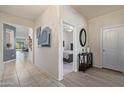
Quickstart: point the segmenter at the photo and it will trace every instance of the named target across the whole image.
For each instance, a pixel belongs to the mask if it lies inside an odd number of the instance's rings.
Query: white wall
[[[102,65],[100,53],[100,49],[101,45],[100,47],[101,33],[101,28],[106,27],[117,25],[122,24],[124,24],[124,9],[123,9],[116,11],[105,15],[94,18],[88,21],[89,28],[88,26],[89,32],[89,42],[91,49],[91,50],[93,53],[94,60],[93,62],[94,66],[99,67],[103,66]]]
[[[35,64],[39,67],[46,71],[50,74],[57,79],[58,79],[58,39],[59,23],[58,6],[49,6],[37,19],[35,22],[35,43],[34,41],[35,49]],[[51,47],[44,47],[38,48],[37,44],[36,35],[36,28],[40,26],[42,27],[46,26],[48,26],[52,29],[51,36]]]
[[[72,8],[69,6],[60,6],[60,17],[61,29],[59,33],[59,43],[60,41],[59,46],[59,80],[62,80],[63,78],[63,73],[62,75],[63,71],[62,63],[63,65],[62,61],[63,63],[62,55],[63,51],[62,53],[62,42],[63,38],[62,40],[63,34],[62,36],[63,32],[62,34],[63,28],[63,23],[65,22],[73,26],[74,26],[74,30],[73,35],[74,39],[73,37],[73,45],[74,51],[73,49],[74,54],[73,52],[74,56],[73,54],[74,60],[74,66],[73,70],[76,71],[78,70],[78,58],[77,56],[80,51],[81,53],[82,47],[80,46],[79,39],[79,33],[82,27],[83,28],[87,29],[87,23],[86,19],[77,12]]]
[[[60,11],[61,21],[64,21],[74,26],[75,29],[74,30],[73,35],[74,39],[73,37],[74,45],[74,54],[75,54],[74,58],[75,60],[74,59],[75,63],[79,62],[77,60],[77,56],[80,51],[81,53],[82,47],[80,46],[79,39],[79,33],[82,27],[83,28],[87,29],[87,23],[86,19],[77,12],[75,10],[69,6],[60,6]],[[77,64],[75,64],[75,70],[77,70]]]
[[[82,47],[80,46],[79,39],[79,33],[82,27],[83,28],[87,29],[87,20],[81,15],[72,8],[69,6],[61,6],[60,11],[61,20],[62,20],[68,23],[73,25],[74,27],[75,25],[74,37],[74,41],[75,41],[77,46],[76,46],[78,50],[78,52],[81,51]]]
[[[37,27],[42,26],[40,27],[49,26],[52,30],[52,43],[51,48],[45,47],[38,48],[37,43],[36,36],[35,37],[35,64],[49,73],[57,79],[60,78],[60,63],[61,65],[59,58],[59,50],[60,44],[59,40],[61,31],[61,22],[62,20],[71,24],[74,26],[75,26],[74,36],[75,48],[75,60],[77,63],[77,55],[82,48],[81,47],[79,41],[79,33],[81,29],[83,27],[87,29],[87,22],[84,17],[83,17],[79,14],[72,8],[69,6],[49,6],[41,15],[35,22],[35,31]],[[75,65],[76,70],[77,69],[77,65]],[[34,34],[36,35],[36,33]]]

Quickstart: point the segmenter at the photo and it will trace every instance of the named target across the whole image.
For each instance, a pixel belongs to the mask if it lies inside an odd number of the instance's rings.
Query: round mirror
[[[86,38],[87,40],[86,31],[83,27],[80,32],[79,41],[80,39],[80,44],[83,48],[86,44]]]

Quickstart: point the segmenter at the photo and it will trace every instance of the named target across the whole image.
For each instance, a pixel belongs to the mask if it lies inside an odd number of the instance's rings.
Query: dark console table
[[[85,72],[88,68],[92,67],[93,62],[92,64],[93,60],[93,55],[90,51],[90,53],[82,53],[78,54],[79,60],[79,71],[81,71]]]

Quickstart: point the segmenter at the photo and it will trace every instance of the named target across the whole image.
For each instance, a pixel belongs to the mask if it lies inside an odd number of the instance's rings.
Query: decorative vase
[[[82,52],[85,53],[86,53],[86,48],[82,48]]]
[[[90,53],[90,47],[87,47],[87,53]]]

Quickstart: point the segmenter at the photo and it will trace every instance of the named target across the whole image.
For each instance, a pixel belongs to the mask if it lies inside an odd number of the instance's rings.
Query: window
[[[24,47],[24,42],[16,42],[16,49],[23,49]]]

